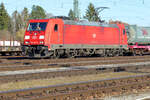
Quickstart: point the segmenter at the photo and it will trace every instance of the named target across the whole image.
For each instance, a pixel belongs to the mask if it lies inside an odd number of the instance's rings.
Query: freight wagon
[[[127,37],[125,26],[122,24],[107,24],[96,22],[78,21],[66,20],[58,18],[52,18],[50,19],[42,19],[30,20],[28,26],[28,27],[25,33],[24,39],[23,52],[28,55],[34,57],[36,56],[41,57],[66,57],[85,56],[97,55],[100,56],[115,56],[122,55],[128,50]]]
[[[19,41],[5,41],[7,40],[4,41],[0,40],[0,54],[3,55],[20,55],[22,53],[21,44]]]
[[[128,43],[130,50],[131,53],[132,51],[133,55],[137,55],[150,54],[150,27],[142,27],[135,25],[127,25],[126,28],[126,30],[128,38]]]

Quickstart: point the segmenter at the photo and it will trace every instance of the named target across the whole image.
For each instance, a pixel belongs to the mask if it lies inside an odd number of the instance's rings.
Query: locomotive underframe
[[[133,56],[138,56],[136,55],[141,56],[145,55],[150,54],[150,50],[147,48],[130,48],[129,51]]]
[[[47,46],[41,45],[33,45],[27,46],[29,45],[24,45],[22,48],[22,50],[24,54],[25,55],[29,55],[31,57],[36,57],[47,56],[46,53],[47,55],[48,47]]]
[[[21,55],[22,53],[21,46],[0,46],[0,54],[3,55]]]
[[[126,45],[122,45],[116,46],[118,45],[110,46],[102,45],[97,48],[99,46],[93,45],[95,46],[90,45],[86,46],[88,45],[75,45],[77,46],[73,45],[51,45],[51,50],[48,50],[48,47],[43,45],[35,45],[29,46],[25,45],[27,46],[23,46],[23,51],[25,55],[29,55],[31,57],[49,57],[53,58],[68,57],[86,56],[94,56],[92,55],[99,56],[107,56],[111,57],[113,56],[117,56],[121,55],[121,56],[125,55],[125,53],[127,50]]]

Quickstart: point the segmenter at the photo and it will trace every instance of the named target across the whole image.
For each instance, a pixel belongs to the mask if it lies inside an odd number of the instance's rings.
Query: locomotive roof
[[[30,19],[29,22],[48,22],[49,19]]]
[[[66,19],[58,18],[50,18],[48,19],[31,19],[30,22],[43,22],[47,21],[51,19],[62,19],[64,23],[64,24],[75,25],[79,25],[92,26],[98,26],[107,27],[111,27],[118,28],[117,24],[109,24],[97,22],[81,21],[75,21]]]
[[[110,27],[118,28],[119,27],[115,24],[109,24],[97,22],[81,21],[77,21],[69,20],[63,20],[64,22],[64,24],[75,25],[79,25],[92,26],[97,26]]]

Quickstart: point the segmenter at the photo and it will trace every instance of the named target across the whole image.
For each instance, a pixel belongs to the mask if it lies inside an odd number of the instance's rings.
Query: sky
[[[140,26],[150,26],[150,0],[78,0],[79,2],[79,6],[81,17],[86,14],[85,13],[86,9],[90,2],[93,3],[95,7],[109,7],[109,9],[106,9],[100,13],[100,16],[102,19],[107,21],[111,19],[114,20],[118,20],[129,23],[130,24],[136,24]],[[27,7],[31,13],[32,4],[33,5],[39,5],[44,8],[47,13],[51,13],[56,16],[62,15],[63,16],[67,16],[69,11],[69,10],[73,8],[73,0],[0,0],[0,3],[3,2],[7,10],[7,11],[10,15],[16,10],[20,12],[22,11],[24,7]]]

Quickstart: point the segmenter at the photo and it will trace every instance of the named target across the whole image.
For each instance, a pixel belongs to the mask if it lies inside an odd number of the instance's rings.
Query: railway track
[[[102,98],[106,96],[110,96],[119,95],[126,93],[127,94],[144,90],[150,89],[150,74],[146,74],[144,75],[128,76],[124,77],[107,79],[101,80],[90,81],[82,82],[78,82],[66,84],[56,85],[43,87],[27,88],[29,89],[16,90],[6,91],[0,92],[0,100],[90,100],[98,98]]]
[[[83,75],[100,73],[109,72],[113,72],[130,71],[138,71],[140,72],[140,69],[144,69],[149,70],[150,66],[150,62],[137,62],[135,63],[130,63],[114,64],[100,65],[96,65],[80,66],[67,67],[55,68],[49,68],[41,69],[27,70],[11,71],[6,71],[0,72],[0,83],[14,82],[19,81],[28,80],[37,79],[41,79],[52,78],[66,76],[76,76]],[[144,72],[141,71],[143,74]]]
[[[76,61],[74,62],[83,61],[93,61],[91,60],[96,61],[111,60],[118,60],[129,59],[127,60],[132,59],[141,59],[139,58],[144,59],[149,59],[150,57],[150,56],[121,56],[117,57],[92,57],[78,58],[73,58],[59,59],[30,59],[26,57],[8,57],[8,58],[6,57],[2,59],[1,57],[0,59],[0,63],[3,64],[14,64],[29,63],[34,63],[32,64],[37,63],[47,63],[54,62],[52,63],[61,62],[68,62],[72,61],[70,62]]]
[[[36,60],[31,61],[27,62],[29,61],[24,61],[24,60],[20,62],[15,60],[15,62],[11,62],[5,61],[7,62],[1,62],[0,65],[0,72],[3,71],[11,71],[24,70],[35,69],[52,68],[70,67],[75,66],[81,66],[96,65],[113,64],[129,63],[142,62],[146,62],[150,61],[149,57],[144,59],[143,58],[139,58],[133,59],[132,57],[128,59],[119,58],[109,59],[100,59],[96,58],[90,59],[64,59],[66,60],[61,59],[53,60],[49,60],[45,62],[37,60],[36,64],[35,62]]]
[[[87,75],[98,74],[108,72],[128,72],[141,73],[145,74],[150,72],[146,72],[150,67],[149,56],[142,57],[144,58],[138,57],[137,58],[131,57],[124,58],[119,57],[113,58],[93,58],[67,59],[47,59],[44,62],[45,58],[41,61],[38,59],[34,59],[28,62],[28,58],[27,60],[12,60],[4,59],[2,60],[6,60],[6,62],[1,62],[0,67],[0,84],[3,84],[11,82],[16,82],[32,80],[41,79],[46,79],[58,77],[67,77],[76,76]],[[85,96],[90,97],[88,93],[90,93],[90,92],[86,92],[84,90],[80,90],[79,91],[70,93],[70,87],[69,87],[65,89],[69,89],[69,94],[66,92],[62,94],[58,92],[56,95],[49,93],[43,96],[42,92],[38,93],[34,92],[29,92],[32,94],[31,95],[26,92],[27,94],[24,95],[24,88],[21,93],[23,94],[14,94],[17,96],[9,96],[9,93],[13,94],[12,91],[6,92],[0,92],[0,100],[19,100],[30,100],[28,99],[35,100],[58,100],[58,96],[60,100],[71,100],[76,97],[80,100],[84,100],[79,98],[82,97],[82,96],[79,96],[80,92],[81,91],[84,91],[83,93],[83,99]],[[34,63],[38,61],[42,63],[39,64]],[[31,88],[33,89],[25,89],[25,91],[35,89]],[[36,94],[41,94],[41,96],[37,95],[33,95]],[[142,72],[141,69],[146,69]],[[93,92],[95,94],[94,90],[92,90],[92,94]],[[7,64],[7,60],[9,63]],[[96,97],[94,96],[92,95],[92,97]],[[150,77],[149,73],[148,76]],[[57,90],[57,89],[58,88],[54,89]],[[51,99],[52,96],[53,99]],[[19,91],[21,90],[16,90]],[[44,97],[47,96],[46,98]],[[39,98],[34,98],[37,97]],[[14,99],[9,99],[12,98]]]

